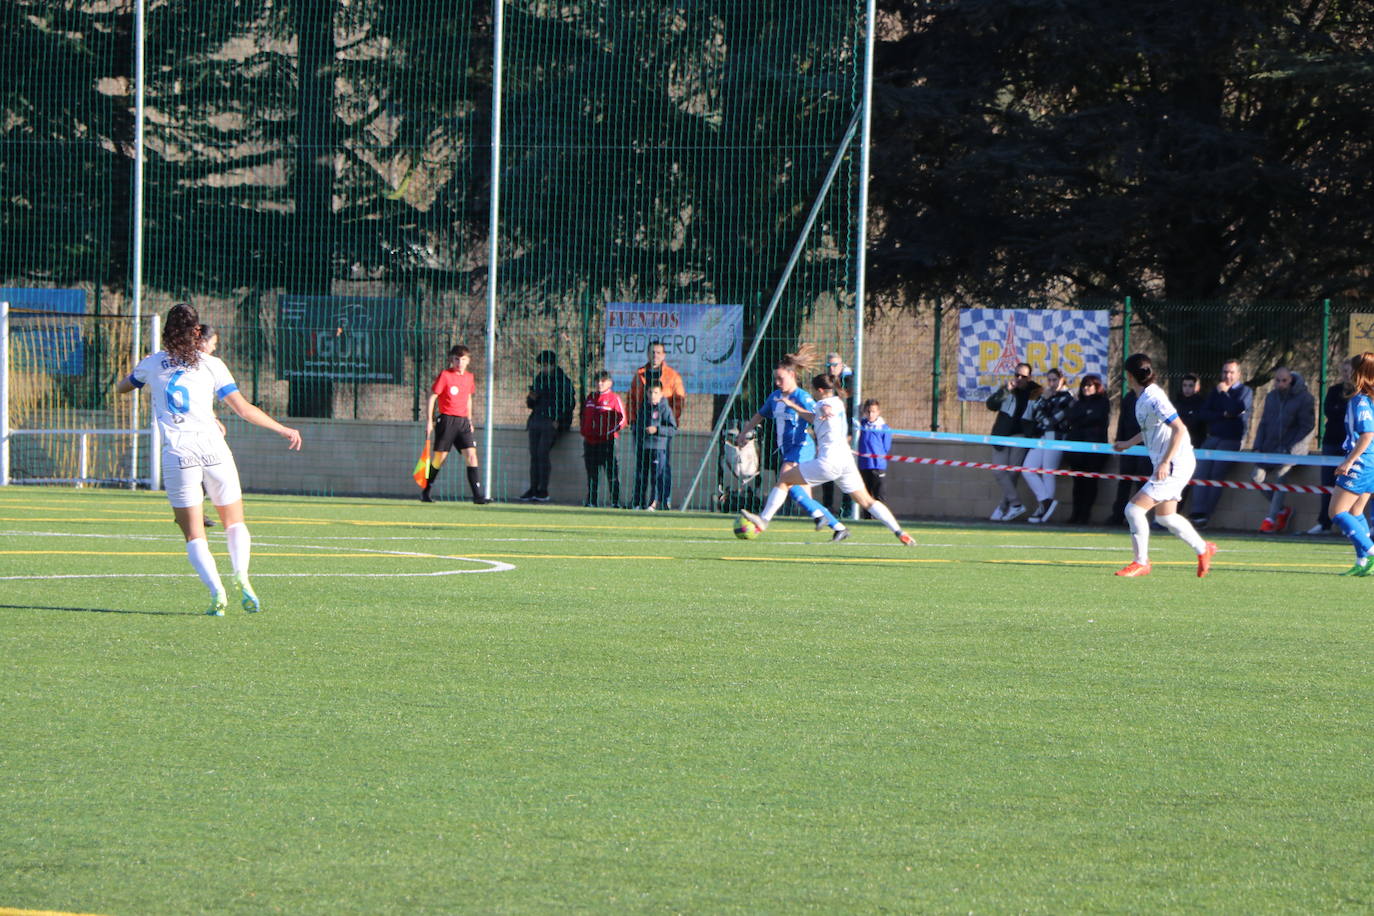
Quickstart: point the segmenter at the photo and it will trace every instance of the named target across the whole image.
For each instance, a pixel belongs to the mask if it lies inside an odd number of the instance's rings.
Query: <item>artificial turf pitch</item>
[[[1222,537],[1213,575],[1199,582],[1190,551],[1170,535],[1154,536],[1155,574],[1133,581],[1109,574],[1130,559],[1124,532],[911,524],[920,546],[907,550],[873,522],[837,546],[801,520],[781,520],[757,541],[737,541],[725,516],[249,496],[254,578],[265,611],[211,619],[161,495],[14,487],[0,490],[0,633],[6,679],[0,706],[0,906],[91,913],[795,912],[1366,911],[1374,906],[1374,581],[1337,577],[1351,562],[1343,539]],[[222,531],[210,537],[227,581]]]

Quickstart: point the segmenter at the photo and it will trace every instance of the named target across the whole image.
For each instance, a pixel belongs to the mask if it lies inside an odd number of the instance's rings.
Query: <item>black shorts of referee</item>
[[[471,418],[445,414],[441,414],[435,424],[432,448],[434,452],[447,452],[455,449],[462,450],[476,447]]]

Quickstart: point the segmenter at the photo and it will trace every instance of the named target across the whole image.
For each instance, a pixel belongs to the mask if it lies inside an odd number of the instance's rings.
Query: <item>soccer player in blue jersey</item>
[[[1368,451],[1374,440],[1374,353],[1365,352],[1350,359],[1352,392],[1347,402],[1345,417],[1346,436],[1344,442],[1346,458],[1335,470],[1334,490],[1330,501],[1330,514],[1334,525],[1354,544],[1357,563],[1341,575],[1366,577],[1374,574],[1374,563],[1369,559],[1374,547],[1364,509],[1374,489],[1374,463],[1368,459]]]
[[[779,474],[815,457],[817,448],[808,431],[808,422],[784,401],[789,398],[808,411],[815,411],[815,401],[806,390],[799,387],[798,379],[816,361],[817,353],[812,345],[804,344],[794,353],[785,354],[774,369],[774,390],[736,436],[736,446],[744,447],[753,429],[767,417],[775,422],[777,445],[782,458]],[[844,524],[812,497],[809,486],[795,485],[788,489],[790,497],[816,521],[816,527],[828,526],[833,530],[832,540],[843,540],[849,536]]]
[[[216,508],[224,528],[236,586],[241,591],[241,606],[250,613],[260,610],[260,602],[248,578],[252,539],[245,524],[241,485],[236,465],[213,411],[214,400],[223,400],[240,418],[281,435],[293,451],[301,448],[300,432],[279,423],[244,398],[224,362],[201,348],[201,325],[195,308],[181,303],[171,308],[162,329],[162,349],[142,359],[129,375],[114,386],[121,395],[146,386],[151,400],[151,409],[162,437],[161,474],[176,522],[185,536],[188,560],[212,595],[208,615],[223,616],[227,601],[226,592],[206,540],[202,503],[207,492]]]
[[[1125,364],[1128,386],[1136,396],[1135,416],[1142,430],[1129,439],[1116,442],[1114,448],[1119,452],[1144,442],[1153,463],[1153,473],[1125,508],[1125,516],[1130,528],[1134,555],[1133,561],[1114,575],[1124,577],[1140,577],[1151,573],[1148,551],[1150,532],[1146,514],[1153,508],[1158,523],[1187,543],[1197,554],[1197,577],[1208,575],[1216,545],[1201,538],[1191,523],[1177,513],[1178,502],[1196,467],[1196,460],[1187,428],[1165,393],[1156,383],[1150,358],[1138,352],[1129,357]]]

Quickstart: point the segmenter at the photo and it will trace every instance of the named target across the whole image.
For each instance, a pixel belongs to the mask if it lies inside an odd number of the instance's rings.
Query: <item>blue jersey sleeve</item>
[[[1367,396],[1360,395],[1354,409],[1353,426],[1352,432],[1357,436],[1366,433],[1374,433],[1374,405]]]
[[[815,413],[817,405],[815,399],[806,391],[799,387],[791,394],[789,399],[803,408],[808,412]]]

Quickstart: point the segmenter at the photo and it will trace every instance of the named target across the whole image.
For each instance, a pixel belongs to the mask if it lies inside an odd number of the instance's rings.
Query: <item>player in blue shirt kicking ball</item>
[[[774,419],[777,444],[783,460],[779,468],[779,480],[790,469],[815,457],[817,447],[808,432],[808,423],[795,408],[799,406],[808,412],[815,411],[815,401],[808,392],[799,387],[798,379],[816,360],[818,354],[811,344],[803,344],[796,353],[786,354],[777,364],[773,373],[775,389],[736,436],[735,445],[743,447],[753,429],[766,418]],[[810,495],[810,487],[799,481],[787,489],[787,494],[816,521],[817,530],[824,526],[832,528],[832,541],[842,541],[850,535],[845,525]],[[795,402],[789,406],[788,398]]]

